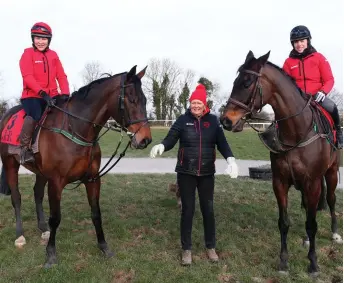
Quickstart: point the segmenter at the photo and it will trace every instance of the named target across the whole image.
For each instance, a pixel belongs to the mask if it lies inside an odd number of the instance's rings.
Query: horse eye
[[[245,88],[249,88],[253,82],[252,78],[249,76],[247,76],[244,78],[243,85]]]
[[[248,79],[249,80],[245,80],[243,84],[245,88],[249,88],[252,83],[252,80]]]

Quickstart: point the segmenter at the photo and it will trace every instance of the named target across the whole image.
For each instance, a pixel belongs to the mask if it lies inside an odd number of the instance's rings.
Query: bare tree
[[[0,119],[9,108],[8,102],[5,100],[1,99],[0,102]]]
[[[169,83],[166,91],[170,94],[175,93],[180,87],[180,82],[182,74],[182,69],[174,62],[166,58],[161,60],[154,58],[149,61],[149,68],[147,68],[146,77],[148,82],[145,87],[148,93],[153,93],[151,81],[154,80],[160,85],[164,80],[164,78],[167,74],[169,81]]]
[[[190,87],[194,84],[195,72],[189,69],[185,71],[184,76],[184,80],[182,82],[182,86],[181,84],[180,89],[182,89],[185,85],[186,84]]]
[[[99,61],[92,61],[87,63],[86,63],[82,72],[83,83],[86,84],[88,84],[93,81],[97,79],[102,75],[103,71],[103,69]]]
[[[190,70],[184,71],[174,62],[169,59],[158,59],[154,58],[150,60],[143,84],[143,88],[149,99],[152,102],[155,109],[155,114],[158,119],[172,119],[176,105],[176,101],[180,94],[186,82],[192,83],[194,78],[194,73]]]

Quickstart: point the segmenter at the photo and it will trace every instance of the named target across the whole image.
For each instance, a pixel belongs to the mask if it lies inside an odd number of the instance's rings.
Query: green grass
[[[269,160],[269,152],[259,139],[257,133],[249,129],[239,133],[234,133],[226,131],[225,132],[226,137],[236,158],[240,159]],[[134,150],[129,148],[126,153],[126,156],[131,157],[148,157],[150,151],[153,146],[161,142],[168,132],[168,128],[156,128],[152,127],[152,135],[153,141],[145,150]],[[117,146],[121,134],[113,132],[108,132],[101,138],[100,143],[102,151],[102,156],[105,157],[111,156],[111,155]],[[163,154],[162,157],[177,157],[178,143],[173,149]],[[128,139],[124,137],[119,152],[123,150]],[[217,158],[223,158],[219,151],[217,154]]]
[[[57,249],[59,264],[48,271],[42,268],[45,258],[45,246],[40,241],[40,234],[36,227],[36,220],[32,189],[33,183],[33,176],[20,176],[20,183],[22,198],[22,215],[27,243],[23,249],[15,249],[15,220],[10,197],[0,197],[0,282],[16,282],[179,282],[312,282],[307,273],[308,262],[307,251],[301,245],[301,239],[305,234],[305,214],[300,208],[300,194],[292,188],[290,192],[289,210],[291,223],[288,238],[290,272],[288,277],[280,276],[276,270],[279,255],[280,243],[277,222],[278,218],[276,200],[269,182],[240,179],[232,180],[225,176],[216,176],[215,201],[217,243],[220,259],[219,264],[212,264],[207,261],[204,251],[202,219],[197,202],[193,228],[193,266],[184,268],[180,264],[179,213],[174,196],[167,189],[169,183],[175,182],[175,174],[159,175],[109,175],[102,179],[103,183],[100,200],[103,219],[103,228],[110,247],[116,252],[116,257],[107,260],[102,256],[96,245],[96,238],[90,216],[90,211],[84,189],[64,190],[62,198],[62,219],[57,235]],[[318,282],[342,282],[342,246],[333,245],[331,239],[329,211],[318,213],[318,230],[316,244],[319,265],[321,270]],[[337,204],[336,208],[340,232],[343,228],[342,224],[343,196],[340,189],[337,193]],[[43,206],[48,212],[48,206],[46,198]]]

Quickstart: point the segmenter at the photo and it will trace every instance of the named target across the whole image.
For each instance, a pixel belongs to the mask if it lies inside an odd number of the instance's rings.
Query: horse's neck
[[[104,90],[97,93],[91,93],[96,91],[96,89],[90,92],[87,97],[83,100],[79,98],[74,104],[72,100],[68,110],[79,117],[90,122],[83,121],[80,119],[75,118],[70,119],[70,124],[73,130],[84,137],[88,139],[94,139],[98,134],[102,127],[99,126],[104,126],[110,117],[108,106],[109,90],[108,92],[105,87]]]
[[[280,135],[282,140],[290,142],[296,142],[305,136],[307,129],[310,125],[311,122],[309,118],[311,113],[309,107],[304,108],[307,103],[300,93],[296,86],[291,82],[289,78],[276,69],[271,76],[273,67],[269,67],[269,79],[274,82],[275,88],[272,97],[268,103],[272,106],[275,114],[275,119],[277,120],[289,117],[299,113],[300,114],[279,122]]]

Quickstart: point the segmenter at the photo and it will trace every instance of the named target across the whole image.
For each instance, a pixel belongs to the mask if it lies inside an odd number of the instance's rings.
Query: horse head
[[[220,119],[221,123],[226,130],[232,131],[242,131],[244,125],[242,118],[246,118],[246,115],[253,114],[259,111],[268,102],[268,97],[263,97],[263,89],[271,87],[266,82],[265,78],[263,78],[262,73],[264,66],[267,62],[270,54],[270,51],[266,54],[258,58],[255,58],[252,51],[249,51],[246,57],[244,64],[238,70],[239,73],[234,82],[231,94],[226,106]],[[271,92],[265,91],[264,95]]]

